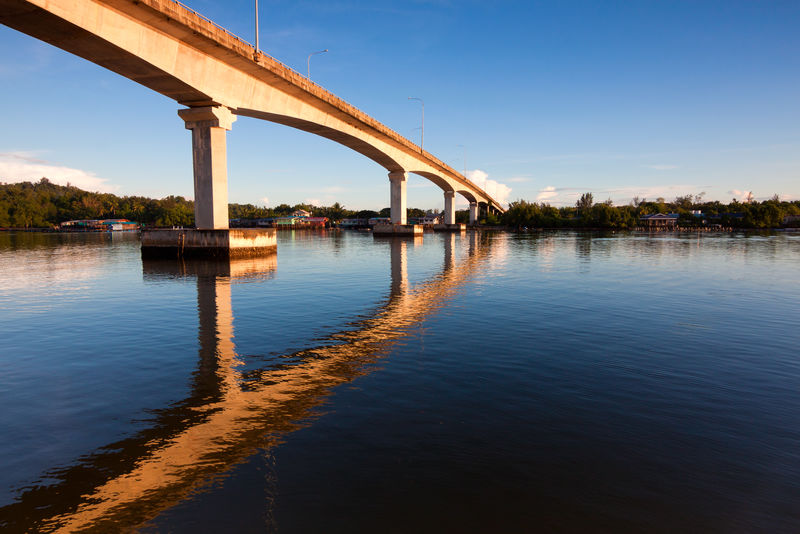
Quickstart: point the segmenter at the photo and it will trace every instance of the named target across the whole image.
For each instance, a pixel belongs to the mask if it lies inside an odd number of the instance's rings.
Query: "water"
[[[800,531],[800,316],[800,235],[504,234],[425,235],[423,240],[377,240],[367,233],[281,233],[277,257],[231,264],[142,262],[135,235],[0,234],[0,526],[4,531],[279,532],[677,532]]]

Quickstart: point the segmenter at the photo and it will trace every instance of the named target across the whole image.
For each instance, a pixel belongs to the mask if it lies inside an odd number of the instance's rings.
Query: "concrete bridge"
[[[392,224],[406,224],[406,182],[409,173],[418,174],[443,189],[445,224],[455,224],[454,196],[457,192],[470,202],[470,223],[476,223],[481,208],[501,212],[502,206],[467,178],[420,147],[316,84],[195,12],[172,0],[0,0],[0,22],[109,69],[168,97],[185,107],[177,112],[192,132],[196,228],[219,231],[228,228],[226,133],[239,115],[262,119],[306,131],[332,140],[363,154],[385,168],[389,176]]]

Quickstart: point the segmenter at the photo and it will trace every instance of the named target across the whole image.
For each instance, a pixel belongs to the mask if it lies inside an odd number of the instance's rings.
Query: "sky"
[[[476,181],[503,202],[523,199],[571,206],[583,192],[592,192],[595,199],[627,205],[634,196],[653,200],[690,194],[727,202],[748,196],[800,200],[800,1],[480,1],[414,0],[399,2],[333,0],[322,2],[260,0],[260,49],[304,74],[309,53],[329,49],[311,58],[311,79],[417,144],[421,123],[420,97],[425,103],[424,149]],[[173,194],[193,198],[190,132],[184,128],[176,102],[96,65],[0,25],[0,87],[4,123],[0,131],[0,183],[49,178],[95,191],[160,198]],[[241,116],[228,134],[229,201],[267,206],[304,203],[326,206],[338,201],[349,209],[380,209],[389,205],[389,182],[385,169],[363,156],[324,137]],[[254,42],[254,1],[184,0],[185,4],[249,42]],[[442,210],[442,190],[422,177],[409,175],[408,206]]]

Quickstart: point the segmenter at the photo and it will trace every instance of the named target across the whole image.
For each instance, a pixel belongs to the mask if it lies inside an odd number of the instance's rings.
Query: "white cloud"
[[[658,171],[671,170],[677,169],[679,167],[676,165],[654,164],[650,165],[642,165],[642,167]]]
[[[478,169],[467,172],[467,178],[501,204],[507,204],[512,189],[506,185],[488,178],[488,173]]]
[[[51,182],[62,185],[70,184],[85,190],[101,192],[115,192],[118,188],[108,183],[108,179],[99,177],[91,172],[59,165],[36,157],[34,152],[2,152],[0,156],[0,181],[11,183],[27,181],[37,182],[44,177],[48,178]]]
[[[547,186],[537,194],[536,201],[545,201],[553,198],[558,196],[558,192],[554,186]]]
[[[496,200],[502,204],[508,204],[508,199],[512,190],[512,189],[504,184],[497,183],[496,193],[493,195]]]
[[[630,202],[634,196],[650,201],[654,201],[659,198],[663,198],[667,201],[671,201],[678,196],[689,195],[697,195],[707,191],[712,188],[708,185],[672,184],[653,186],[631,187],[611,188],[594,192],[594,197],[596,201],[601,201],[607,198],[611,198],[616,205],[623,204]]]
[[[483,187],[488,177],[488,173],[479,169],[475,169],[467,172],[467,178],[475,184],[479,186],[479,187]]]
[[[659,186],[613,187],[598,189],[587,186],[570,186],[560,187],[548,186],[540,190],[537,195],[536,201],[549,203],[556,206],[573,206],[583,193],[589,192],[593,194],[595,201],[599,202],[609,198],[617,205],[626,204],[631,201],[634,196],[652,201],[660,197],[670,201],[678,196],[689,194],[696,195],[709,190],[711,186],[707,185],[668,184]]]
[[[513,177],[508,180],[508,181],[512,183],[519,183],[526,182],[530,181],[530,178],[524,177]]]
[[[314,206],[322,206],[322,201],[318,198],[305,198],[303,203],[308,204]]]
[[[731,195],[741,201],[745,200],[752,195],[752,191],[742,190],[733,189],[728,191],[726,194]]]
[[[265,207],[269,205],[269,198],[267,197],[263,197],[260,199],[259,200],[264,207],[265,205]]]

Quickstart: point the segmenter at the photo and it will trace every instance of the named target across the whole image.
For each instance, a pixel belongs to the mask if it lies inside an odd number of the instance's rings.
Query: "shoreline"
[[[574,228],[554,227],[515,229],[503,226],[468,226],[465,231],[496,232],[506,232],[516,234],[531,234],[543,232],[592,232],[615,233],[624,232],[642,234],[688,234],[692,233],[703,234],[756,233],[778,232],[785,233],[800,233],[800,228],[737,228],[733,227],[715,228],[706,228],[700,227],[669,229],[647,229],[639,227],[630,229],[610,228],[578,227]],[[142,230],[84,231],[68,231],[49,228],[0,228],[0,232],[11,233],[37,233],[60,234],[140,234]],[[363,232],[366,230],[334,227],[328,228],[281,228],[281,230],[306,231],[334,230]]]

